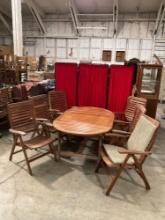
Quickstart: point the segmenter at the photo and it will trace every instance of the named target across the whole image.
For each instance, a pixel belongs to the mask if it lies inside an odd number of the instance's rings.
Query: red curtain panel
[[[108,90],[108,109],[114,112],[123,112],[125,109],[127,101],[128,96],[131,94],[134,68],[133,66],[114,65],[111,65],[110,70],[110,78]]]
[[[79,68],[79,72],[78,91],[78,105],[81,106],[90,106],[101,107],[105,108],[106,106],[106,89],[108,74],[108,65],[87,64],[80,64]]]
[[[65,91],[66,93],[67,103],[68,107],[74,106],[78,103],[76,103],[77,91],[77,64],[75,63],[56,63],[55,66],[55,89],[58,91]]]

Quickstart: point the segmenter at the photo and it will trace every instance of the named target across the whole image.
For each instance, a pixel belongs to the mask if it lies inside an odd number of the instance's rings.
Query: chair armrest
[[[52,113],[55,113],[61,115],[59,114],[63,114],[64,113],[59,111],[61,110],[55,109],[50,109],[48,110]]]
[[[107,137],[112,137],[123,138],[127,138],[131,135],[127,134],[120,133],[118,132],[119,133],[115,132],[111,132],[107,133],[103,136],[106,138]]]
[[[23,135],[23,136],[27,134],[25,132],[13,129],[9,129],[10,132],[14,134]]]
[[[144,151],[132,150],[122,149],[124,150],[121,149],[117,151],[122,154],[135,155],[133,154],[142,155],[148,155],[152,153],[151,151]]]
[[[129,132],[121,130],[116,129],[112,129],[112,131],[110,132],[115,133],[126,135],[131,135],[131,132]]]
[[[49,109],[50,112],[61,112],[59,110],[55,109]]]
[[[41,118],[37,117],[36,119],[35,117],[36,121],[39,121],[44,122],[49,121],[49,120],[45,118]]]
[[[114,123],[118,123],[128,125],[130,124],[130,122],[116,119],[115,121],[114,119]]]
[[[45,125],[49,127],[53,127],[53,124],[50,122],[44,122]]]

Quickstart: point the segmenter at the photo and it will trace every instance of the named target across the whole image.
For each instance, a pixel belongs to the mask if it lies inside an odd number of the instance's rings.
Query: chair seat
[[[24,142],[24,143],[28,148],[33,149],[40,148],[52,143],[53,141],[54,143],[55,139],[51,137],[42,136],[38,135],[40,136],[37,136],[31,139]]]
[[[118,164],[122,164],[124,161],[127,155],[126,154],[122,154],[117,151],[121,149],[123,150],[123,148],[115,146],[115,145],[104,144],[103,147],[104,145],[104,149],[109,158],[113,163]],[[129,158],[129,161],[128,159],[127,164],[134,164],[134,162],[133,158]]]

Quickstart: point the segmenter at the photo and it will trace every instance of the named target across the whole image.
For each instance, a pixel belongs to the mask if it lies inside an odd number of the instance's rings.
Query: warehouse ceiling
[[[157,12],[159,8],[161,1],[162,0],[119,0],[118,2],[119,13],[133,13],[138,11],[139,12]],[[103,13],[101,14],[108,13],[112,13],[113,9],[113,0],[74,0],[75,5],[79,13],[88,14],[96,14]],[[46,14],[69,14],[69,0],[33,0],[33,1],[40,10]],[[11,14],[11,0],[0,0],[0,11],[5,14]],[[26,0],[22,0],[23,4],[22,11],[23,9],[23,14],[28,15],[30,15],[28,8],[24,2]]]

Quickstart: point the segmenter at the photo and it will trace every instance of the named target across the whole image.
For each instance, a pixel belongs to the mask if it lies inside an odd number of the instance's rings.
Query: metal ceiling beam
[[[43,19],[45,17],[45,13],[43,9],[37,4],[35,0],[32,1],[35,6],[36,7],[38,12]]]
[[[10,13],[7,11],[6,11],[4,7],[0,5],[0,12],[7,16],[7,17],[11,18],[12,17]]]
[[[71,15],[73,26],[75,30],[76,35],[78,36],[79,35],[79,31],[77,27],[79,26],[79,20],[77,14],[76,8],[74,3],[73,0],[70,0],[69,3],[69,7]]]
[[[0,13],[0,19],[10,34],[12,34],[12,28],[6,19],[3,15],[4,14]]]
[[[154,36],[156,36],[161,25],[165,17],[165,0],[162,0],[162,1],[159,8],[155,24],[154,32]]]
[[[33,16],[40,29],[40,31],[44,34],[46,34],[46,29],[44,24],[40,15],[41,11],[40,13],[39,11],[34,2],[35,1],[29,0],[24,0],[24,1],[27,5]]]
[[[118,0],[114,0],[113,7],[113,21],[114,33],[114,37],[117,33],[117,29],[118,21]]]

